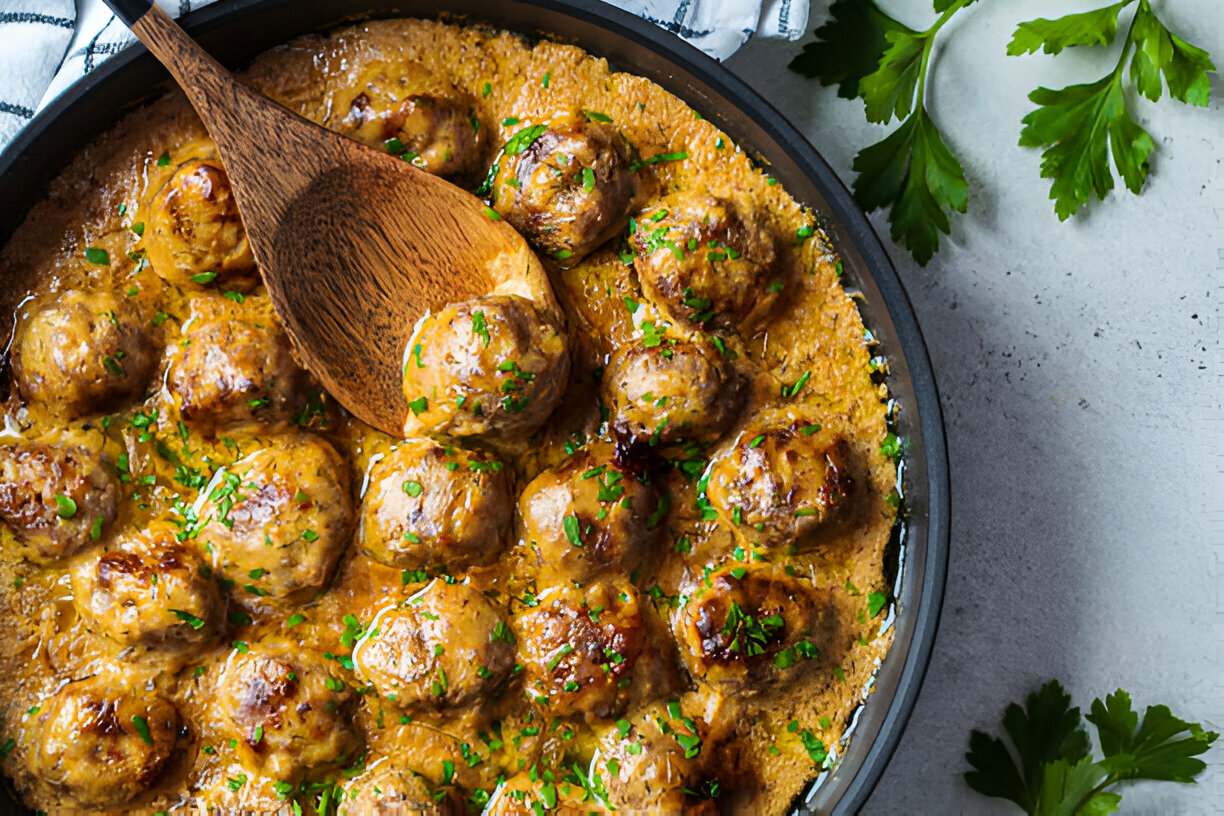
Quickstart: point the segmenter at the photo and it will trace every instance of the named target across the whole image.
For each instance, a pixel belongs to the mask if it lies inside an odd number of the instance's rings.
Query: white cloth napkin
[[[6,146],[36,111],[85,74],[132,42],[132,36],[100,0],[0,0],[0,149]],[[810,0],[609,0],[615,5],[634,13],[678,35],[717,59],[726,59],[752,35],[797,40],[806,32]],[[157,0],[158,5],[175,17],[215,0]]]

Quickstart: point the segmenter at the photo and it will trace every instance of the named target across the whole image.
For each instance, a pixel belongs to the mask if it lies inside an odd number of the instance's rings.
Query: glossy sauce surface
[[[425,400],[411,441],[391,439],[348,417],[297,368],[223,201],[200,191],[219,162],[185,101],[173,96],[132,114],[71,164],[0,256],[6,280],[30,280],[32,300],[11,291],[20,342],[54,303],[79,338],[74,297],[92,314],[85,352],[61,365],[73,389],[52,397],[32,386],[48,352],[28,347],[7,403],[4,445],[73,452],[72,467],[98,470],[68,519],[48,490],[40,494],[52,533],[33,535],[28,517],[0,511],[0,614],[12,643],[0,656],[5,768],[30,806],[168,810],[185,803],[273,811],[290,801],[371,813],[380,800],[516,814],[558,806],[705,810],[714,791],[734,812],[781,812],[837,743],[891,637],[881,631],[886,546],[896,515],[896,465],[886,454],[886,392],[872,380],[871,346],[832,249],[817,223],[732,142],[680,100],[573,47],[469,27],[403,20],[373,23],[291,43],[258,59],[247,79],[294,110],[474,188],[484,179],[491,206],[527,235],[547,263],[563,325],[526,344],[544,354],[563,341],[568,363],[476,370],[499,395],[476,415],[464,392],[430,380],[459,341],[490,347],[473,310],[460,310],[454,338],[406,351],[406,380]],[[87,748],[112,739],[108,776],[62,745],[66,728]],[[0,470],[0,505],[30,479],[17,465]],[[80,724],[95,697],[111,725]],[[110,488],[114,514],[88,509]],[[202,210],[174,209],[195,193],[209,201]],[[80,379],[94,365],[102,385]],[[172,174],[189,181],[168,195]]]

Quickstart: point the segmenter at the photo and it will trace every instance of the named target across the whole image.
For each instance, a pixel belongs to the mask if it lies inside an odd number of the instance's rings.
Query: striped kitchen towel
[[[63,59],[73,36],[77,17],[74,0],[0,0],[0,149],[4,146],[34,114]]]
[[[0,0],[0,150],[4,147],[39,109],[78,79],[130,43],[133,37],[100,0]],[[675,33],[719,60],[730,56],[753,35],[797,41],[806,30],[810,0],[609,0],[614,4]],[[158,5],[175,16],[209,4],[214,0],[157,0]]]

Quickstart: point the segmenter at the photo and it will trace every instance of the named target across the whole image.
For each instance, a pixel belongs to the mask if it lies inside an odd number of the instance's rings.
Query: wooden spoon
[[[426,311],[489,292],[511,274],[546,282],[543,268],[522,237],[473,195],[400,159],[350,140],[302,117],[240,83],[149,0],[105,0],[116,14],[167,68],[192,102],[216,145],[232,185],[255,258],[275,308],[306,367],[343,406],[371,426],[400,437],[408,409],[400,386],[405,347],[415,323]]]

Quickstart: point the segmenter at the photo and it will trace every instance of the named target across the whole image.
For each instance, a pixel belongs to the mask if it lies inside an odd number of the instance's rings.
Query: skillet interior
[[[183,24],[217,57],[231,66],[241,65],[259,52],[298,35],[369,17],[451,15],[530,34],[545,32],[606,58],[614,68],[647,77],[680,97],[741,144],[751,146],[793,197],[826,217],[822,225],[844,257],[847,284],[864,292],[859,310],[889,361],[888,387],[898,407],[896,432],[908,440],[905,483],[908,517],[900,543],[894,644],[876,679],[872,698],[857,716],[856,732],[835,768],[805,792],[797,807],[814,813],[853,813],[863,804],[895,748],[918,693],[934,639],[946,571],[948,540],[948,494],[946,452],[939,404],[926,351],[907,297],[876,235],[830,168],[795,129],[742,83],[697,50],[636,17],[596,2],[519,2],[468,0],[399,3],[374,0],[236,0],[217,4],[186,17]],[[165,73],[140,47],[115,56],[40,114],[0,158],[0,242],[5,241],[65,162],[132,107],[164,93]],[[10,291],[26,289],[32,281],[11,278],[2,284]]]

